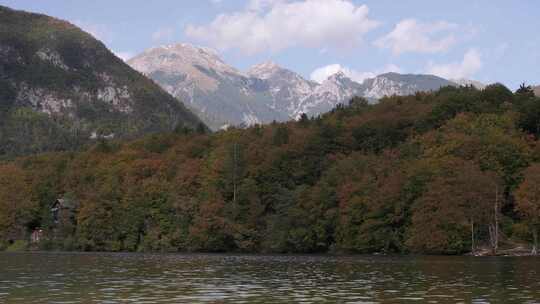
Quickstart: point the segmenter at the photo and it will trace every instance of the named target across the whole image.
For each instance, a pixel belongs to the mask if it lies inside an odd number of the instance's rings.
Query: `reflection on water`
[[[485,303],[540,303],[540,260],[535,258],[414,257],[385,257],[271,256],[203,255],[116,254],[0,253],[0,303],[209,303]]]

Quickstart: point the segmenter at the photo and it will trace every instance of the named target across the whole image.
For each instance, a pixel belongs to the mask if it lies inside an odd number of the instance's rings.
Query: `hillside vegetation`
[[[420,93],[411,96],[383,98],[379,104],[369,105],[363,98],[353,98],[349,106],[340,106],[322,117],[309,119],[305,116],[297,122],[233,129],[213,134],[197,134],[187,131],[151,136],[130,142],[109,142],[103,140],[88,150],[78,153],[53,153],[21,158],[0,165],[0,239],[5,247],[16,240],[27,239],[30,232],[39,227],[44,230],[45,240],[38,245],[46,249],[134,251],[341,252],[369,253],[374,252],[461,254],[481,246],[495,249],[511,242],[533,242],[540,223],[540,194],[537,186],[540,181],[540,99],[534,96],[531,88],[524,86],[514,93],[498,83],[480,91],[471,87],[447,87],[432,93]],[[51,219],[50,206],[58,197],[71,201],[73,213],[65,220],[55,224]]]
[[[144,134],[171,131],[178,127],[196,128],[201,121],[176,100],[151,81],[132,69],[108,50],[103,44],[70,23],[43,15],[18,11],[0,6],[0,157],[28,154],[39,152],[76,149],[93,138],[104,136],[120,138],[133,138]]]

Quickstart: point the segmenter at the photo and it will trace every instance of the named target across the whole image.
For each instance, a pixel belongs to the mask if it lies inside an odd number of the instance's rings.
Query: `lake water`
[[[527,257],[515,258],[435,257],[381,257],[367,256],[345,257],[313,256],[205,255],[120,254],[72,253],[0,253],[0,303],[229,303],[461,303],[540,303],[540,259]]]

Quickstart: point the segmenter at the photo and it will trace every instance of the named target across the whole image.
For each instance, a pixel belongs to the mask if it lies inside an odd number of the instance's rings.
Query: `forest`
[[[395,253],[462,254],[486,248],[494,251],[517,244],[536,247],[540,225],[540,100],[529,86],[523,85],[515,93],[498,83],[479,90],[472,87],[445,87],[438,91],[405,96],[386,97],[373,105],[358,97],[315,119],[304,116],[298,121],[231,129],[214,133],[178,127],[175,132],[150,135],[140,139],[127,141],[103,139],[82,151],[56,152],[16,158],[0,162],[0,249],[20,248],[46,250],[115,251],[291,253]],[[60,213],[51,211],[52,204],[61,198],[63,204]],[[41,230],[39,240],[30,241],[35,232]]]

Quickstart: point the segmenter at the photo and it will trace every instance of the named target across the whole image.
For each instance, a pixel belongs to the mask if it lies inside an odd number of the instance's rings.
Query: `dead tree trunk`
[[[474,225],[474,221],[475,220],[471,219],[471,254],[474,255],[475,253],[475,240]]]
[[[531,254],[533,255],[537,255],[538,241],[538,229],[539,228],[535,227],[533,229],[533,243],[534,241],[533,248]]]
[[[498,200],[499,198],[499,194],[498,185],[496,185],[495,194],[494,209],[493,220],[493,224],[489,226],[490,241],[492,249],[492,254],[496,254],[498,249],[499,231],[498,215],[499,211],[499,204]]]

